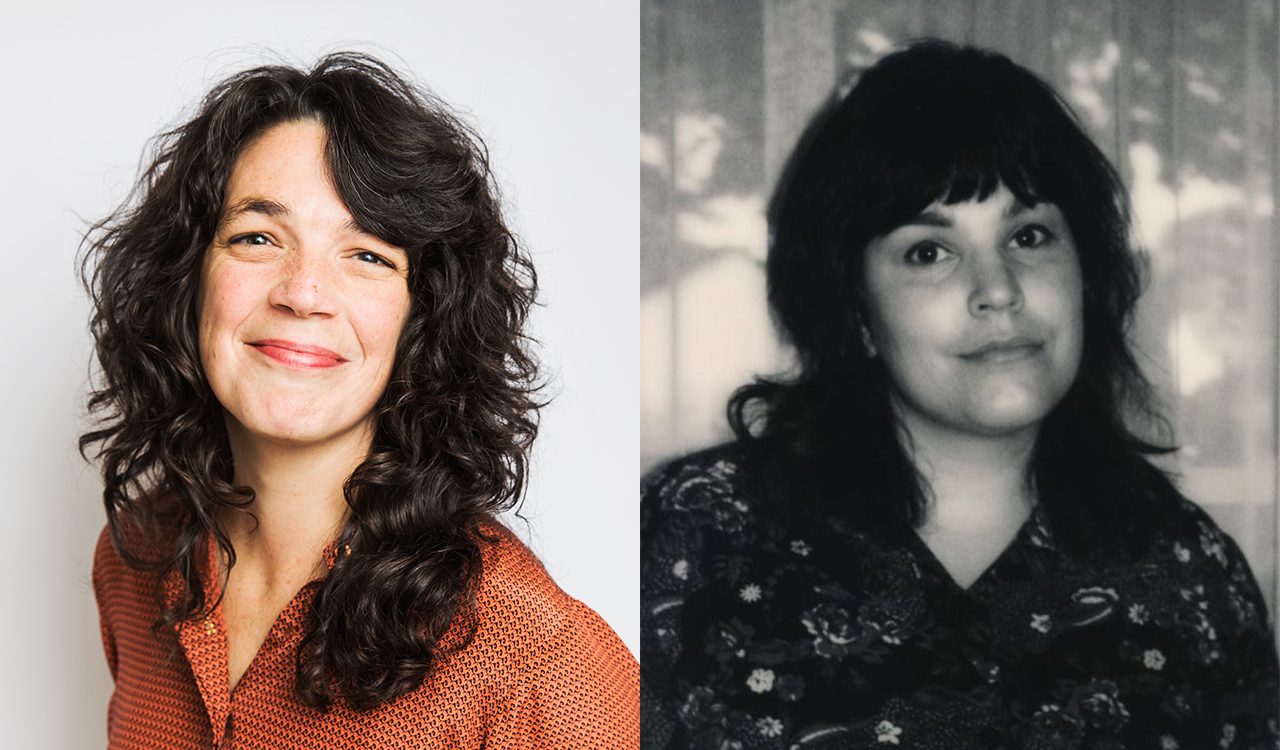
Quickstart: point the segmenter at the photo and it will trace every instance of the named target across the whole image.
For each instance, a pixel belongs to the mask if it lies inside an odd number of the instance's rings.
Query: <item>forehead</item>
[[[330,174],[325,155],[327,136],[324,127],[317,122],[305,120],[286,122],[272,126],[256,137],[241,151],[234,164],[225,191],[224,212],[250,199],[259,198],[285,206],[294,212],[305,211],[315,218],[335,218],[345,223],[350,220],[350,214],[337,192]]]
[[[233,176],[251,174],[269,178],[269,172],[263,169],[311,169],[319,165],[322,172],[328,172],[324,165],[324,150],[327,134],[323,124],[310,120],[299,120],[279,123],[268,127],[249,140],[238,156],[233,167]]]

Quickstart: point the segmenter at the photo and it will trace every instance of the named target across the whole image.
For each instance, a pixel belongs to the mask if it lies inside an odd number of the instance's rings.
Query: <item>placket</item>
[[[224,625],[220,606],[214,613],[198,622],[184,622],[179,637],[205,705],[213,736],[213,747],[221,747],[230,710],[229,667]]]
[[[229,682],[229,659],[224,614],[220,604],[200,621],[184,621],[178,628],[178,638],[196,681],[210,724],[214,749],[233,744],[235,730],[231,710],[232,698]],[[286,615],[296,608],[307,609],[314,594],[314,584],[326,577],[340,555],[351,555],[350,547],[345,545],[340,552],[335,541],[322,551],[325,568],[322,574],[307,584],[277,618],[260,649],[271,648],[277,639],[290,650],[296,647],[302,634],[297,624],[286,627]],[[211,536],[207,543],[204,583],[207,603],[215,602],[221,593],[221,582],[217,575],[216,556],[219,548]],[[184,588],[182,577],[172,570],[163,584],[169,606],[172,606]],[[254,666],[251,662],[241,682],[248,678]],[[260,653],[254,656],[254,662],[259,661]]]
[[[202,619],[197,621],[185,621],[178,626],[178,639],[191,669],[204,704],[213,737],[212,747],[217,748],[222,745],[230,711],[229,664],[222,607],[218,606]],[[216,543],[210,538],[207,542],[205,576],[206,604],[216,601],[220,591],[215,561]],[[184,584],[180,576],[172,571],[164,584],[170,607],[181,592]]]

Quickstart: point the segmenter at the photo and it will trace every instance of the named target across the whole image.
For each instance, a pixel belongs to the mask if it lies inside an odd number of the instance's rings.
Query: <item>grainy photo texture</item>
[[[1275,164],[1275,7],[1243,2],[1225,14],[1192,4],[762,2],[746,4],[649,2],[642,5],[643,351],[642,642],[645,746],[1271,747],[1278,732],[1275,628],[1276,266],[1271,221]]]

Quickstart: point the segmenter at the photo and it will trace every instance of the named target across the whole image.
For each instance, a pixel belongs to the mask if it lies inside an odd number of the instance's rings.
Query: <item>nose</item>
[[[1009,259],[998,253],[996,257],[975,263],[973,275],[973,286],[969,298],[969,309],[972,315],[981,316],[1006,310],[1015,312],[1021,309],[1023,302],[1023,294],[1014,269],[1010,267]]]
[[[281,268],[280,278],[270,293],[268,301],[275,308],[303,318],[315,315],[332,315],[336,310],[335,280],[331,269],[319,254],[312,254],[299,250],[291,253]]]

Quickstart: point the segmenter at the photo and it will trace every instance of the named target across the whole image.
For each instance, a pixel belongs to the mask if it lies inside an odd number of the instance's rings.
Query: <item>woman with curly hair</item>
[[[728,404],[735,442],[674,461],[647,477],[642,506],[642,722],[645,747],[752,748],[1274,748],[1277,738],[1277,657],[1263,598],[1239,548],[1150,459],[1171,450],[1141,435],[1162,425],[1126,334],[1140,291],[1139,261],[1130,245],[1127,196],[1117,174],[1049,84],[997,53],[926,40],[884,57],[816,116],[790,160],[769,207],[768,298],[777,323],[799,356],[794,375],[744,385]]]
[[[443,104],[370,57],[335,53],[308,70],[269,65],[238,74],[216,86],[191,120],[162,136],[131,200],[89,233],[85,263],[100,381],[89,402],[101,422],[80,440],[101,461],[108,526],[97,545],[93,575],[106,654],[116,684],[107,716],[110,747],[371,747],[564,748],[633,746],[638,735],[638,675],[635,660],[599,616],[558,589],[531,553],[494,516],[518,502],[525,487],[528,451],[536,432],[538,374],[522,329],[536,289],[534,270],[505,225],[482,144]]]

